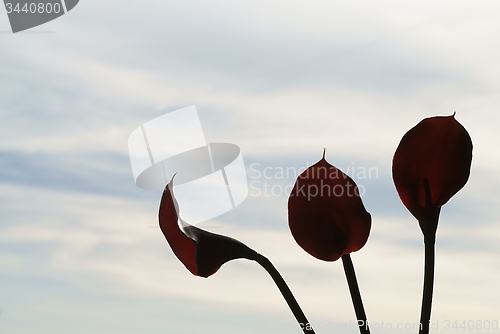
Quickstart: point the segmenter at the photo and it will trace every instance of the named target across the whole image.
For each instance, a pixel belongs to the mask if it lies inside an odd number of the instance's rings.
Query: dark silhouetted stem
[[[350,292],[356,315],[359,329],[361,334],[370,334],[369,325],[368,327],[367,319],[357,281],[353,264],[349,254],[342,255],[342,261]]]
[[[434,278],[435,256],[435,232],[433,233],[425,233],[424,236],[425,253],[424,266],[424,280],[421,313],[419,334],[428,334],[429,330],[432,304]]]
[[[292,293],[283,278],[271,262],[267,258],[257,253],[253,259],[260,264],[270,275],[278,287],[286,301],[299,324],[299,325],[305,334],[315,334],[315,333]]]

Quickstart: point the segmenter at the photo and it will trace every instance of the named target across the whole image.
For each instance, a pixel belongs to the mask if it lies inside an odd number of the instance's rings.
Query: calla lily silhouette
[[[431,313],[434,273],[435,247],[436,234],[441,207],[465,185],[469,177],[472,158],[472,142],[467,130],[455,119],[454,114],[446,117],[439,116],[424,119],[404,135],[395,153],[393,160],[393,179],[400,198],[406,207],[419,222],[420,227],[424,235],[425,253],[424,282],[419,334],[425,334],[429,333],[429,324]]]
[[[225,263],[231,260],[239,258],[251,259],[255,258],[256,252],[237,240],[224,236],[208,232],[188,224],[181,219],[178,214],[178,204],[173,194],[173,178],[165,189],[161,200],[159,212],[159,224],[162,231],[174,253],[192,274],[206,278],[213,274]]]
[[[225,263],[231,260],[241,258],[255,261],[261,265],[271,276],[280,290],[301,328],[305,334],[315,334],[314,330],[305,316],[285,281],[273,265],[267,258],[251,249],[242,243],[234,239],[200,229],[183,221],[179,214],[179,208],[173,192],[173,177],[163,192],[159,210],[159,225],[173,252],[192,274],[206,278],[214,274]]]
[[[351,178],[335,167],[329,164],[323,157],[320,161],[306,170],[299,176],[289,197],[288,206],[289,226],[293,236],[298,244],[311,255],[321,260],[328,261],[335,261],[343,255],[356,251],[363,247],[368,238],[371,226],[371,217],[364,207],[356,184]]]
[[[321,260],[332,261],[342,258],[344,268],[361,333],[369,333],[366,316],[362,302],[353,265],[349,254],[363,248],[369,236],[371,225],[371,216],[366,210],[362,202],[357,185],[351,178],[338,169],[327,162],[323,153],[323,157],[319,162],[305,170],[297,179],[288,201],[288,209],[289,227],[296,242],[309,254]]]
[[[469,177],[472,157],[472,142],[467,130],[455,119],[454,114],[446,117],[435,117],[424,119],[404,135],[395,153],[393,160],[393,177],[396,188],[403,203],[419,222],[424,232],[436,229],[440,208],[465,185]]]

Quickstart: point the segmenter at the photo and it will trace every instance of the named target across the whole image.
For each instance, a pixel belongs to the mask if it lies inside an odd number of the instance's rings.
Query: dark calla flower
[[[165,189],[161,201],[159,211],[159,224],[162,231],[174,253],[192,274],[203,277],[208,277],[213,274],[225,263],[231,260],[239,258],[254,259],[257,253],[237,240],[224,236],[209,232],[188,224],[181,219],[179,215],[178,205],[173,193],[173,178]]]
[[[296,242],[309,254],[319,259],[327,261],[335,261],[344,255],[358,250],[363,247],[368,238],[371,226],[371,216],[366,210],[362,202],[357,185],[351,178],[335,167],[329,164],[323,157],[320,161],[306,170],[299,176],[289,197],[288,205],[289,227]]]
[[[441,207],[465,185],[469,177],[472,157],[472,142],[467,130],[455,119],[454,114],[446,117],[439,116],[424,119],[404,135],[394,155],[392,169],[394,182],[399,195],[405,206],[420,223],[422,230],[435,230]]]
[[[315,334],[313,329],[283,278],[271,262],[264,256],[256,252],[237,240],[200,229],[187,223],[180,218],[178,204],[173,193],[173,177],[163,192],[159,210],[159,225],[174,253],[192,274],[206,278],[215,273],[225,263],[233,259],[242,258],[255,261],[261,265],[270,275],[276,284],[286,301],[300,326],[305,334]]]

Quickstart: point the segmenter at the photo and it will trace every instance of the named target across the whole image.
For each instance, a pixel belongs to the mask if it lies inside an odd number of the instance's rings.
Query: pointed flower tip
[[[173,185],[173,182],[177,174],[177,172],[173,174],[170,181],[169,180],[169,185]]]
[[[436,226],[440,208],[465,185],[469,177],[472,158],[472,141],[467,131],[455,118],[455,113],[447,117],[433,117],[424,119],[404,135],[394,155],[392,172],[395,185],[402,202],[421,224],[421,226],[431,225]]]
[[[164,190],[164,191],[168,189],[172,191],[173,187],[173,183],[174,179],[177,174],[176,172],[175,175],[174,173],[170,180],[167,184]]]
[[[242,258],[253,259],[256,253],[251,249],[242,243],[234,239],[209,232],[188,224],[179,225],[179,221],[178,206],[174,196],[172,180],[167,186],[170,191],[165,191],[162,197],[159,210],[159,224],[162,231],[173,252],[191,273],[197,276],[208,277],[215,273],[223,264],[233,259]]]
[[[366,210],[362,202],[357,185],[351,178],[335,167],[330,165],[324,158],[303,172],[297,179],[288,201],[288,209],[289,227],[296,242],[309,254],[319,259],[327,261],[335,261],[343,255],[356,251],[363,247],[368,238],[371,226],[371,216]]]

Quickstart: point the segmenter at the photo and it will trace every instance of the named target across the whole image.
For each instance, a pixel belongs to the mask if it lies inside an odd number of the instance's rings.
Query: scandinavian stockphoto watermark
[[[4,0],[4,3],[13,33],[23,31],[38,26],[55,19],[65,14],[74,8],[78,4],[79,0]]]
[[[362,182],[371,179],[379,179],[379,174],[378,167],[372,166],[363,166],[357,165],[353,162],[348,166],[329,170],[325,167],[319,167],[316,172],[312,171],[306,175],[301,174],[313,165],[308,162],[302,166],[266,166],[260,163],[252,163],[250,166],[249,178],[250,196],[255,197],[263,196],[268,197],[295,196],[294,195],[306,197],[310,199],[317,196],[334,196],[338,197],[347,196],[363,196],[365,193],[365,188]],[[333,179],[331,180],[346,178],[346,174],[351,176],[356,181],[357,185],[348,180],[342,184],[336,184],[332,186],[327,182],[322,180]],[[309,179],[318,179],[320,183],[301,183],[300,180],[304,180]],[[299,182],[294,194],[292,193],[295,183],[298,178]]]
[[[137,186],[144,189],[155,190],[162,190],[174,175],[174,191],[182,219],[192,224],[198,224],[228,212],[243,202],[248,194],[248,186],[244,161],[239,147],[229,143],[207,143],[195,105],[181,109],[172,111],[147,122],[140,126],[131,133],[128,140],[129,154],[134,179]]]

